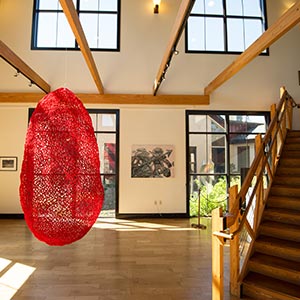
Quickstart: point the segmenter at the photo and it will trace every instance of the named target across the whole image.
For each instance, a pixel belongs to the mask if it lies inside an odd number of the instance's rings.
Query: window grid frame
[[[237,116],[241,115],[246,116],[264,116],[266,126],[265,131],[263,135],[267,132],[268,127],[270,124],[270,112],[266,111],[247,111],[239,110],[235,111],[219,110],[185,110],[185,130],[186,134],[185,138],[186,146],[186,212],[189,216],[190,210],[190,178],[194,176],[207,176],[207,173],[199,172],[196,169],[196,172],[190,172],[190,154],[189,150],[190,144],[190,135],[205,136],[209,135],[214,136],[223,135],[225,139],[225,168],[224,172],[215,172],[209,173],[209,176],[225,176],[226,180],[227,188],[229,190],[231,178],[241,174],[234,172],[230,170],[231,159],[230,142],[230,138],[232,134],[237,134],[241,135],[246,134],[251,134],[251,132],[242,130],[236,131],[232,131],[230,128],[230,116]],[[224,128],[225,130],[221,132],[207,130],[192,130],[190,127],[190,116],[196,116],[198,115],[206,116],[213,115],[224,115]],[[228,208],[228,202],[227,205]]]
[[[250,20],[257,20],[261,21],[264,32],[268,29],[267,19],[266,0],[262,0],[262,17],[254,16],[232,15],[227,15],[226,0],[222,0],[223,6],[223,14],[215,14],[207,13],[209,14],[201,13],[190,13],[190,17],[197,17],[205,19],[204,21],[208,18],[218,18],[223,19],[223,23],[224,27],[223,29],[224,43],[224,50],[188,50],[188,22],[187,20],[185,31],[185,53],[191,54],[195,53],[220,54],[235,54],[239,55],[246,50],[240,51],[228,51],[228,24],[227,19]],[[265,52],[260,53],[260,55],[265,56],[269,56],[269,48],[265,48]],[[204,28],[204,44],[206,44],[206,37],[207,33]],[[245,45],[245,36],[244,34],[243,44]],[[242,29],[245,30],[245,28]],[[204,25],[205,27],[205,22]]]
[[[40,13],[63,13],[63,9],[39,9],[39,0],[34,0],[33,5],[32,25],[31,44],[31,50],[50,50],[59,51],[63,50],[72,51],[81,51],[75,37],[74,38],[74,47],[37,47],[38,29],[38,22],[40,17]],[[75,9],[80,19],[80,14],[108,15],[117,15],[117,21],[116,44],[116,48],[90,48],[91,51],[110,52],[120,52],[120,41],[121,7],[121,0],[117,0],[117,11],[91,10],[80,10],[80,0],[76,0],[76,5]],[[100,30],[97,28],[97,32]],[[56,36],[57,39],[57,33]]]

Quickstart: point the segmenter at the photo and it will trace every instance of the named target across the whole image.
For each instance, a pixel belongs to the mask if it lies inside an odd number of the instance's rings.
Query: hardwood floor
[[[205,230],[199,230],[191,228],[190,224],[196,220],[179,219],[123,220],[107,219],[99,219],[89,233],[81,240],[69,245],[61,247],[49,246],[37,240],[28,229],[24,220],[0,220],[0,299],[29,300],[132,300],[183,300],[196,299],[211,300],[211,232],[209,219],[201,219],[201,222],[209,227]],[[225,278],[225,300],[231,299],[228,292],[228,278]],[[229,248],[225,252],[225,261],[227,265]],[[224,267],[228,277],[228,266]]]

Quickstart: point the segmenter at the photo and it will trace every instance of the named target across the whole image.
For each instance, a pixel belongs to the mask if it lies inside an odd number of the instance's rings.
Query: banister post
[[[223,250],[224,239],[214,235],[214,232],[224,231],[223,218],[223,213],[222,208],[217,208],[212,211],[212,300],[223,300],[224,296],[224,248]]]
[[[285,112],[282,117],[282,126],[281,128],[283,136],[283,141],[282,141],[283,143],[286,137],[287,120],[286,118],[287,114]],[[285,92],[285,87],[281,87],[280,90],[280,98],[281,100]],[[285,102],[283,105],[287,105]]]
[[[287,129],[291,130],[292,129],[293,117],[293,107],[291,98],[290,98],[287,103]]]
[[[276,148],[278,147],[277,140],[277,133],[276,135],[277,126],[274,126],[272,133],[272,139],[273,143],[271,151],[272,155],[272,177],[274,177],[276,168],[277,156],[278,149]],[[271,123],[276,116],[276,104],[272,104],[270,109]]]
[[[240,297],[240,287],[238,281],[240,269],[239,266],[240,257],[239,259],[239,234],[230,241],[230,293],[236,297]],[[235,185],[229,188],[229,213],[234,217],[234,221],[230,227],[230,233],[234,232],[238,230],[239,224],[239,202],[237,198],[238,192],[238,187],[239,186]]]
[[[257,176],[256,180],[259,181],[257,190],[256,195],[256,202],[254,215],[254,219],[253,228],[254,232],[256,232],[258,224],[258,219],[263,206],[264,206],[263,200],[264,200],[263,180],[263,173],[261,178],[258,178],[259,173],[261,173],[262,169],[262,160],[257,167],[257,172],[256,176]],[[262,136],[263,135],[259,134],[255,137],[255,145],[256,155],[258,154],[259,150],[262,146]]]

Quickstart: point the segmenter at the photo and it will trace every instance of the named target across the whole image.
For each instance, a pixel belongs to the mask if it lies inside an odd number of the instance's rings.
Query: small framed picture
[[[6,157],[2,156],[1,158],[0,156],[0,171],[17,171],[17,157]]]

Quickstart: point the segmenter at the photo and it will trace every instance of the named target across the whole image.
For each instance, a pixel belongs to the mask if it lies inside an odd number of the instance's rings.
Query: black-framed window
[[[100,216],[101,217],[114,217],[118,215],[119,211],[119,202],[118,198],[119,182],[119,110],[111,109],[87,109],[91,118],[98,145],[100,158],[100,172],[102,183],[104,190],[104,201]]]
[[[108,51],[120,51],[120,0],[72,0],[76,9],[89,45],[91,50]],[[58,0],[34,0],[33,12],[32,35],[32,41],[31,43],[32,49],[59,50],[71,49],[80,50],[77,44],[73,33],[65,16],[61,6]]]
[[[209,215],[213,208],[221,206],[226,210],[227,204],[229,187],[236,184],[240,185],[245,173],[250,166],[255,156],[255,137],[258,133],[265,134],[269,121],[269,112],[226,111],[202,111],[188,110],[186,113],[186,143],[187,147],[186,151],[187,205],[187,212],[193,217],[198,211],[198,202],[199,190],[201,191],[200,196],[201,207],[200,211],[202,215]]]
[[[186,32],[186,52],[213,53],[227,53],[238,54],[242,52],[256,40],[267,28],[266,7],[265,0],[196,0],[187,23]],[[262,54],[268,54],[267,49]]]

